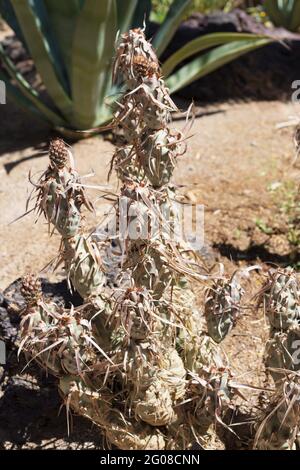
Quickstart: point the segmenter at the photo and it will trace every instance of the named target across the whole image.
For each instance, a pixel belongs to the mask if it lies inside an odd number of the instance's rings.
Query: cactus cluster
[[[189,449],[195,441],[207,446],[207,437],[232,401],[235,389],[231,385],[232,373],[217,344],[227,335],[239,315],[242,292],[236,275],[227,280],[222,273],[212,276],[199,262],[185,240],[179,238],[176,229],[179,217],[174,204],[176,192],[170,182],[177,159],[184,154],[186,145],[183,134],[170,128],[172,112],[177,110],[164,83],[154,50],[139,28],[122,35],[117,42],[114,72],[115,79],[123,80],[125,90],[118,104],[113,123],[122,133],[126,143],[117,149],[112,159],[112,166],[121,181],[120,196],[115,205],[118,233],[112,238],[108,232],[105,243],[117,245],[122,253],[114,286],[109,283],[102,247],[92,235],[86,236],[81,208],[93,209],[74,166],[71,151],[63,141],[56,139],[51,142],[49,152],[50,164],[36,186],[36,211],[45,215],[50,227],[61,235],[61,249],[58,262],[64,264],[70,287],[78,292],[83,300],[81,307],[66,309],[43,298],[39,282],[31,275],[24,277],[22,291],[28,307],[22,313],[21,348],[44,368],[58,377],[60,389],[67,407],[88,418],[100,427],[109,443],[123,449]],[[197,301],[193,286],[197,283],[207,291],[203,309]],[[126,230],[122,230],[122,217],[127,219]]]
[[[297,444],[297,438],[300,428],[300,350],[300,284],[296,274],[289,268],[269,271],[267,280],[263,288],[260,298],[270,325],[270,333],[265,349],[265,365],[274,382],[276,390],[267,408],[260,418],[260,425],[257,431],[255,442],[255,447],[259,449],[276,450],[293,450]]]

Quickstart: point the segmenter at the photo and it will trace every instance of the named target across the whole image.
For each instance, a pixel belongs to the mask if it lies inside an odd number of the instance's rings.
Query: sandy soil
[[[279,200],[270,189],[286,182],[297,183],[299,171],[292,163],[294,155],[292,126],[276,131],[276,125],[299,112],[293,104],[279,102],[252,102],[248,103],[226,103],[213,107],[197,108],[197,116],[192,130],[187,154],[179,161],[174,180],[189,201],[205,205],[205,242],[213,248],[217,260],[224,263],[228,272],[233,272],[237,267],[259,263],[287,263],[290,247],[279,229],[273,236],[258,228],[258,220],[262,220],[268,225],[279,227],[286,223],[279,211]],[[56,255],[60,239],[56,234],[49,238],[46,225],[41,219],[35,223],[35,216],[31,213],[16,222],[10,223],[25,212],[26,200],[32,188],[27,178],[30,170],[34,179],[46,168],[47,160],[45,149],[50,136],[49,128],[23,112],[10,103],[0,108],[0,198],[1,230],[0,234],[1,260],[0,288],[4,289],[11,282],[28,271],[39,271]],[[262,313],[245,312],[237,327],[224,343],[224,348],[240,381],[258,386],[263,384],[264,376],[262,364],[263,344],[266,338],[268,329]],[[73,149],[78,170],[84,176],[94,171],[94,176],[87,178],[88,185],[105,185],[111,157],[114,150],[113,144],[100,136],[75,143]],[[100,191],[92,188],[89,193],[96,206],[96,217],[87,218],[87,226],[92,227],[105,208],[99,199]],[[261,276],[254,274],[249,289],[250,295],[261,286]],[[181,129],[185,123],[180,117],[174,124]],[[46,437],[43,445],[51,448],[51,437]],[[114,178],[110,183],[112,188],[117,187]]]
[[[297,111],[293,105],[276,102],[253,102],[237,104],[224,104],[214,108],[198,109],[187,153],[179,162],[173,181],[184,186],[182,190],[190,201],[205,204],[205,231],[206,241],[216,247],[222,255],[230,256],[236,263],[244,259],[253,260],[258,255],[252,247],[269,241],[267,236],[261,233],[256,224],[257,219],[270,220],[274,206],[273,198],[267,188],[283,179],[292,180],[297,177],[297,169],[291,166],[294,154],[292,128],[275,129],[276,124],[286,120]],[[0,238],[2,255],[0,288],[4,288],[18,276],[29,270],[39,270],[56,254],[59,238],[55,235],[49,240],[46,227],[42,219],[35,223],[35,217],[32,213],[13,223],[15,219],[25,213],[26,201],[32,188],[28,180],[29,171],[34,181],[47,166],[46,146],[49,139],[48,129],[28,115],[19,112],[11,102],[1,107],[0,150],[1,231]],[[83,175],[96,173],[86,180],[88,185],[105,185],[110,160],[115,147],[100,136],[75,143],[73,149],[78,170]],[[272,255],[266,248],[258,254],[266,261],[271,261]],[[96,200],[102,193],[97,190],[90,190],[91,199]],[[287,247],[276,246],[277,255],[284,254]],[[183,127],[183,120],[177,120],[176,127]],[[95,206],[100,213],[102,203],[98,201]],[[109,185],[115,188],[114,179]]]

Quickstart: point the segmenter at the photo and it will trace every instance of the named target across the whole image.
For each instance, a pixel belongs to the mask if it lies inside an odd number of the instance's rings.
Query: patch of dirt
[[[252,102],[245,104],[225,104],[216,109],[216,113],[204,116],[196,121],[192,130],[193,136],[189,141],[188,155],[180,162],[175,176],[177,182],[187,186],[186,195],[193,202],[205,204],[205,233],[208,240],[222,255],[230,258],[238,263],[244,260],[252,262],[259,258],[263,261],[276,263],[285,262],[289,247],[284,242],[284,237],[276,242],[259,228],[260,219],[271,223],[278,211],[278,202],[270,188],[283,185],[284,181],[298,181],[299,169],[291,164],[296,153],[293,144],[294,127],[286,127],[280,130],[276,129],[277,124],[288,120],[289,116],[297,114],[297,105],[274,102]]]
[[[206,243],[214,248],[216,259],[225,265],[227,272],[231,273],[239,267],[257,264],[275,263],[286,264],[290,261],[286,234],[271,236],[263,231],[257,221],[263,219],[269,226],[278,214],[278,201],[270,189],[283,181],[293,181],[298,184],[299,170],[291,165],[294,155],[292,126],[276,131],[276,125],[298,112],[297,108],[291,103],[269,102],[232,103],[197,109],[197,116],[191,134],[187,155],[180,159],[173,179],[190,202],[203,204],[205,208],[205,231]],[[59,244],[59,236],[48,237],[46,224],[41,220],[36,222],[32,213],[12,224],[10,223],[25,212],[25,203],[31,188],[27,178],[30,170],[34,180],[47,166],[47,155],[43,153],[50,136],[49,129],[15,107],[10,101],[5,107],[1,106],[0,125],[0,157],[1,269],[0,288],[4,289],[12,282],[28,271],[39,271],[56,255]],[[99,431],[81,418],[74,417],[72,434],[67,439],[67,429],[64,409],[58,416],[61,403],[51,378],[45,385],[36,371],[30,370],[20,373],[24,364],[13,362],[13,367],[2,377],[0,404],[0,440],[6,448],[19,448],[30,447],[47,448],[84,446],[83,442],[88,442],[87,446],[96,447],[102,445]],[[224,349],[236,373],[237,381],[261,387],[265,380],[262,358],[268,327],[261,312],[245,311],[244,315],[224,343]],[[76,143],[73,148],[78,169],[82,175],[88,175],[93,170],[96,175],[86,179],[88,185],[104,185],[114,147],[111,143],[99,136]],[[257,272],[251,274],[251,283],[246,281],[249,299],[260,288],[263,276]],[[90,197],[96,201],[96,220],[106,210],[100,198],[101,191],[89,188]],[[92,228],[95,224],[95,217],[87,216],[87,227]],[[184,124],[184,120],[179,119],[173,124],[180,129]],[[250,392],[250,406],[259,393]],[[114,178],[110,184],[113,191],[116,187],[116,182]]]

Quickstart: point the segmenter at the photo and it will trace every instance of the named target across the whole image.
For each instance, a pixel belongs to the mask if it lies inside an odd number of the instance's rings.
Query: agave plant
[[[295,0],[265,0],[264,7],[269,17],[275,26],[281,26],[291,31],[297,31],[300,26],[300,5],[299,1]]]
[[[112,118],[112,104],[118,97],[121,89],[120,84],[111,82],[113,46],[117,35],[133,27],[140,27],[147,23],[151,9],[151,0],[102,0],[98,2],[91,0],[70,0],[63,2],[56,0],[46,0],[42,2],[35,0],[0,0],[0,13],[14,31],[30,55],[47,93],[47,99],[27,81],[0,42],[0,58],[2,65],[0,69],[0,78],[6,82],[7,89],[19,103],[50,122],[55,128],[66,134],[72,130],[81,131],[99,128]],[[233,33],[214,33],[195,39],[173,54],[163,65],[163,74],[172,93],[239,56],[268,43],[272,40],[264,36]],[[159,58],[166,49],[184,16],[192,4],[192,0],[173,0],[165,19],[157,31],[153,39],[153,44]],[[197,55],[206,49],[210,50],[204,54]]]

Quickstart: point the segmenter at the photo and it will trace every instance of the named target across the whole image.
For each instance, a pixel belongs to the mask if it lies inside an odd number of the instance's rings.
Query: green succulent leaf
[[[10,27],[15,33],[18,38],[23,42],[25,47],[26,47],[26,45],[24,37],[13,8],[10,0],[0,0],[0,14],[2,17]]]
[[[153,41],[153,45],[159,58],[170,42],[183,18],[185,14],[188,10],[192,4],[192,0],[174,0],[174,2],[172,3],[165,19],[155,36]]]
[[[24,99],[22,101],[23,105],[29,102],[32,104],[28,107],[32,110],[33,109],[37,110],[39,114],[55,125],[64,125],[65,123],[64,119],[57,113],[52,110],[42,102],[37,91],[33,88],[16,68],[15,66],[5,53],[2,45],[0,42],[0,57],[6,70],[8,75],[16,82],[17,86],[12,85],[7,76],[5,82],[7,87],[9,91],[13,93],[16,98],[21,101],[20,97],[23,93]]]
[[[151,11],[152,5],[151,0],[138,0],[138,1],[134,14],[131,27],[143,27],[145,23],[146,29],[146,33],[147,31],[147,27]]]
[[[117,17],[116,4],[115,0],[102,0],[100,3],[93,0],[86,0],[84,5],[80,13],[75,31],[72,52],[72,94],[74,106],[73,111],[73,123],[80,128],[88,128],[96,125],[100,122],[104,123],[111,115],[110,110],[103,104],[105,96],[110,94],[111,84],[111,77],[113,49],[117,31]]]
[[[32,0],[11,0],[20,26],[26,41],[26,43],[39,73],[50,97],[67,119],[71,113],[72,103],[67,91],[67,84],[63,62],[59,56],[59,50],[51,32],[46,12],[43,3]]]
[[[289,28],[291,31],[295,31],[299,30],[300,24],[300,5],[299,1],[295,1],[293,6],[293,10],[291,14],[289,26]]]
[[[201,55],[182,67],[167,78],[166,83],[172,93],[173,93],[195,81],[222,66],[244,54],[251,51],[268,44],[273,40],[269,39],[258,39],[254,35],[252,40],[247,40],[235,41],[218,47],[206,53]]]
[[[204,50],[215,46],[242,40],[246,40],[250,39],[253,40],[253,34],[243,33],[231,33],[214,33],[205,35],[195,39],[186,44],[173,54],[163,63],[162,70],[164,76],[168,77],[179,64],[187,59],[192,56]],[[258,39],[261,38],[262,40],[266,36],[254,36]]]
[[[116,0],[117,11],[118,25],[118,30],[121,34],[131,28],[133,18],[138,2],[138,0]]]
[[[264,7],[268,15],[273,23],[277,26],[285,27],[287,29],[294,31],[298,30],[300,26],[300,4],[299,0],[265,0]]]
[[[9,88],[24,95],[24,103],[31,103],[30,108],[36,110],[55,126],[76,130],[84,130],[99,129],[112,118],[112,106],[120,90],[117,85],[111,85],[112,62],[116,35],[132,28],[146,26],[151,12],[151,0],[65,0],[0,0],[0,11],[21,40],[29,52],[53,105],[47,105],[19,72],[2,47],[0,57],[8,74],[12,78]],[[215,33],[197,38],[184,46],[170,57],[162,66],[164,76],[168,78],[168,84],[173,92],[234,59],[240,55],[268,43],[270,39],[259,36],[236,33]],[[181,21],[194,0],[174,0],[163,22],[153,40],[153,44],[160,56],[173,37]],[[287,11],[289,15],[300,10],[300,2],[287,2],[278,0],[278,4],[288,6]],[[179,65],[189,58],[190,62],[174,72]],[[200,56],[196,56],[203,51],[207,51]]]
[[[40,118],[44,119],[46,118],[47,120],[46,116],[39,112],[38,110],[32,103],[20,90],[20,89],[13,85],[10,81],[9,76],[0,70],[0,80],[1,80],[5,83],[6,89],[9,95],[18,105],[27,110],[35,114]]]
[[[79,15],[81,8],[80,2],[77,0],[69,0],[65,1],[57,0],[44,0],[45,6],[49,20],[49,24],[58,44],[69,76],[71,65],[71,54],[74,32],[78,15]]]

